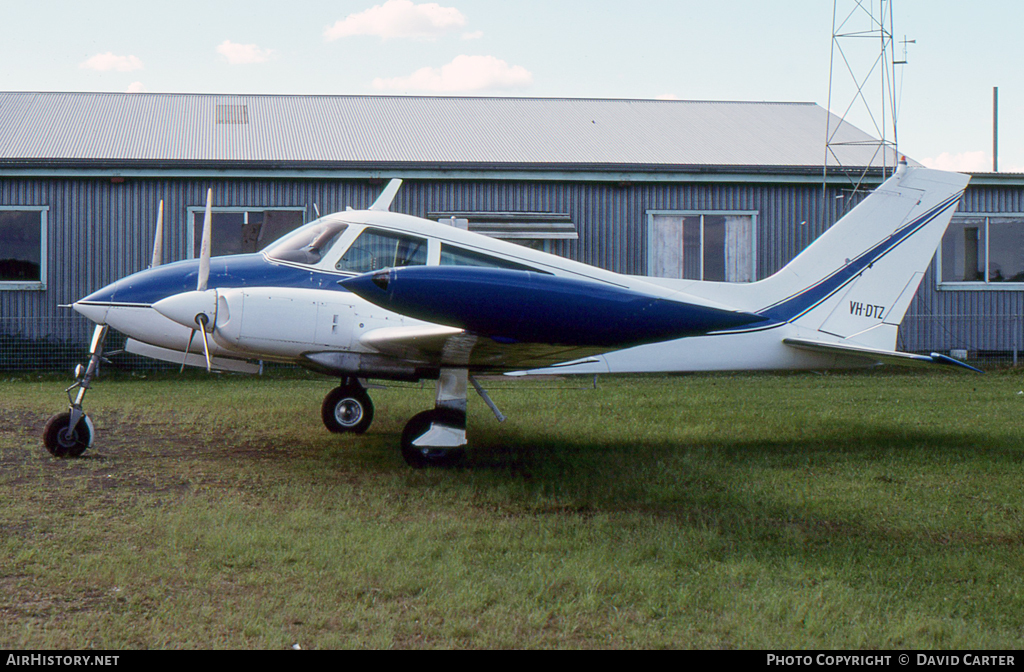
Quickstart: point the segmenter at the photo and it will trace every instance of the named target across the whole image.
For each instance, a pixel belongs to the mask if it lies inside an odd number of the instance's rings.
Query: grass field
[[[40,447],[39,431],[49,415],[64,409],[64,377],[0,379],[0,648],[248,647],[275,648],[396,647],[1019,648],[1024,638],[1024,378],[1018,370],[983,374],[734,375],[612,379],[530,382],[491,381],[491,394],[510,420],[500,426],[478,399],[470,399],[470,452],[461,470],[411,471],[396,448],[404,420],[432,404],[431,388],[375,390],[376,421],[364,437],[330,435],[319,422],[319,406],[332,381],[322,378],[152,375],[101,379],[85,402],[97,425],[97,445],[79,460],[54,460]]]

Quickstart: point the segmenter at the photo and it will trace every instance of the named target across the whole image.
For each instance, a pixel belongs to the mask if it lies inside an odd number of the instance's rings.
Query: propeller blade
[[[200,260],[198,276],[197,291],[206,291],[209,276],[210,264],[211,235],[212,221],[211,206],[212,208],[212,188],[209,188],[207,196],[200,252]]]
[[[150,267],[152,268],[162,265],[162,249],[163,227],[163,221],[164,201],[160,199],[154,242],[152,261]]]
[[[184,354],[183,361],[179,373],[183,373],[186,365],[187,358],[191,345],[193,339],[196,332],[196,330],[192,328],[190,335],[188,343],[185,349]]]
[[[204,313],[201,316],[197,318],[202,327],[202,333],[205,357],[206,359],[207,371],[211,373],[212,365],[208,343],[207,330],[208,319]]]

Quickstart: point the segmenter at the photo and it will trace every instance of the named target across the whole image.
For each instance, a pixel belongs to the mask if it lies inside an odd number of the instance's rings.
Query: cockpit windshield
[[[287,235],[266,248],[265,253],[270,257],[282,260],[306,264],[317,264],[337,241],[349,224],[334,218],[322,218],[306,225]]]

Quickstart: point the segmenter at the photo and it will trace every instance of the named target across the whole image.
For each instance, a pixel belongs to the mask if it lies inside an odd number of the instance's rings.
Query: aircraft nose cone
[[[88,319],[98,324],[105,324],[106,319],[111,303],[113,302],[117,287],[117,282],[108,285],[71,304],[74,310]]]
[[[77,312],[93,322],[97,324],[105,324],[107,313],[110,307],[108,303],[99,304],[89,303],[85,298],[72,304],[72,308]]]
[[[207,330],[211,330],[216,323],[217,303],[217,290],[207,290],[205,291],[192,291],[175,294],[160,300],[152,304],[152,308],[165,317],[191,329],[200,328],[200,321],[196,319],[201,315],[207,315]]]

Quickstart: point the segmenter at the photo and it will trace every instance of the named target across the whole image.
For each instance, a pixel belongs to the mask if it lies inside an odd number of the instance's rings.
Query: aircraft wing
[[[580,347],[534,343],[502,343],[485,336],[471,334],[459,328],[436,325],[379,328],[368,332],[359,339],[362,344],[373,348],[384,354],[419,363],[484,370],[501,371],[551,367],[563,362],[583,358],[603,352],[608,348]]]
[[[846,356],[859,358],[875,362],[905,366],[928,366],[937,364],[957,366],[981,373],[982,371],[951,357],[937,353],[926,355],[883,350],[848,344],[821,341],[810,339],[787,338],[782,341],[787,346],[821,353]]]

